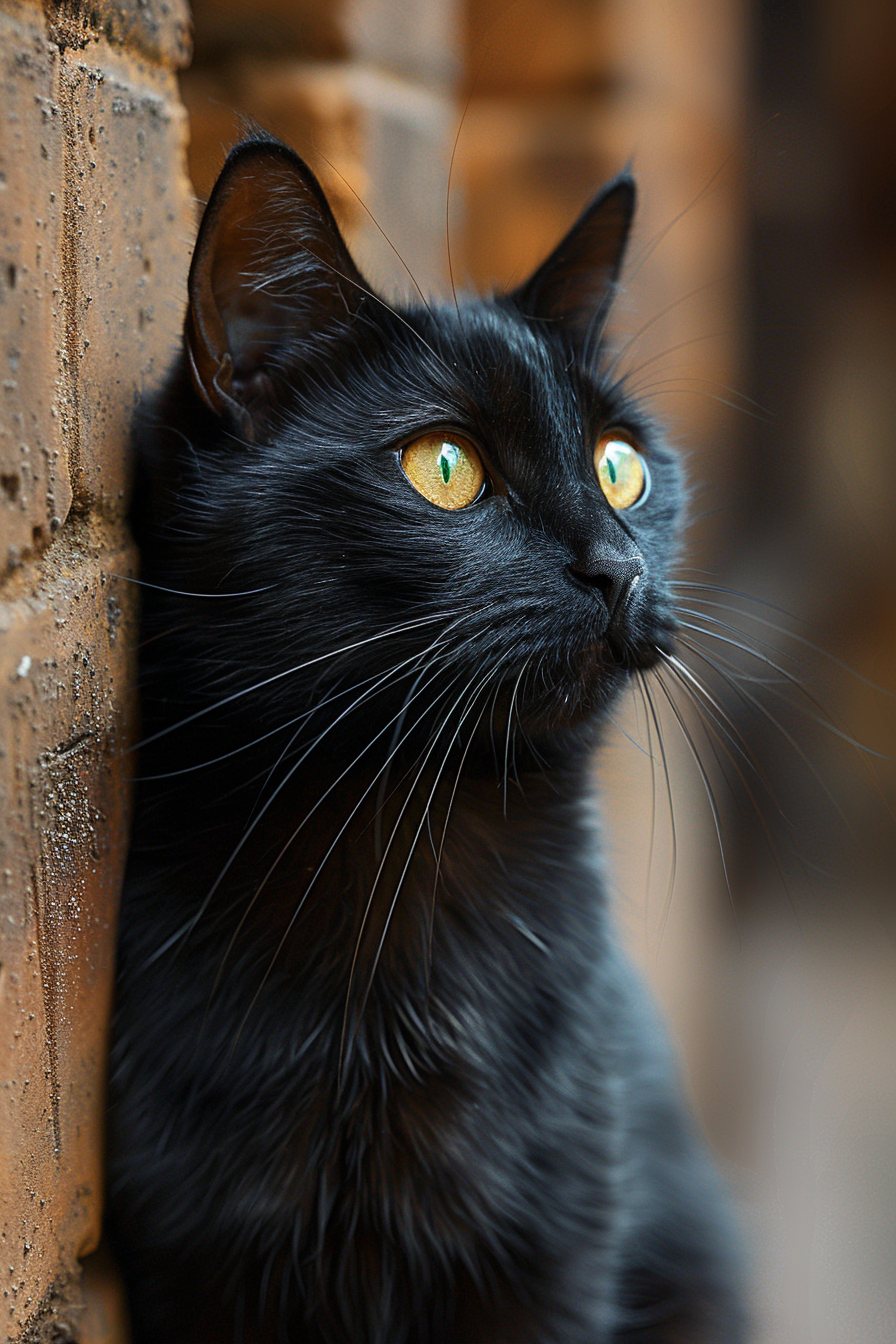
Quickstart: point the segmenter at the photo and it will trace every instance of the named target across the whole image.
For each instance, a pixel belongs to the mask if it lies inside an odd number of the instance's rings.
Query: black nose
[[[568,566],[568,571],[573,579],[583,586],[600,591],[606,603],[611,621],[617,613],[623,610],[629,597],[645,571],[644,560],[636,553],[624,556],[613,552],[605,552],[582,558]]]

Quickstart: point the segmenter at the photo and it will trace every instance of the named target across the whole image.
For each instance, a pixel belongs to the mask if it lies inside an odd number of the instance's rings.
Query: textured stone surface
[[[78,1260],[96,1249],[101,1229],[103,1119],[117,902],[126,849],[131,761],[124,751],[135,729],[134,669],[136,633],[136,557],[125,526],[130,425],[140,393],[160,380],[178,341],[194,212],[183,169],[185,122],[172,72],[188,54],[185,5],[164,0],[48,4],[0,2],[0,812],[0,1322],[9,1340],[123,1344],[124,1327],[113,1273],[95,1260],[82,1292]]]
[[[192,230],[192,213],[182,181],[172,177],[171,164],[180,160],[185,138],[184,114],[170,86],[137,64],[108,51],[102,63],[86,64],[81,53],[66,53],[60,73],[59,97],[65,121],[67,150],[65,193],[66,227],[64,250],[68,306],[65,349],[66,375],[63,416],[72,464],[72,481],[78,506],[95,505],[108,515],[122,512],[127,481],[122,444],[129,432],[137,392],[158,382],[171,360],[182,314],[184,269]]]
[[[134,610],[133,587],[110,575],[127,573],[135,561],[128,550],[99,551],[86,526],[69,530],[50,548],[32,585],[29,573],[20,575],[21,593],[0,608],[0,813],[4,817],[0,842],[0,958],[3,968],[0,1028],[2,1094],[0,1119],[3,1135],[2,1320],[9,1332],[24,1325],[50,1287],[73,1269],[75,1258],[95,1248],[99,1236],[104,1060],[111,989],[116,905],[126,846],[128,764],[121,751],[131,735]]]
[[[23,11],[20,19],[0,11],[0,54],[2,85],[0,99],[0,342],[0,576],[35,550],[43,548],[66,518],[71,502],[67,447],[58,417],[51,411],[58,375],[57,353],[65,342],[61,292],[63,144],[62,119],[54,97],[59,53],[45,41],[39,11]]]
[[[82,0],[51,0],[45,6],[48,22],[48,36],[61,49],[70,48],[86,50],[98,42],[110,49],[126,49],[172,68],[178,68],[187,64],[191,54],[190,13],[187,0],[92,0],[88,5]]]

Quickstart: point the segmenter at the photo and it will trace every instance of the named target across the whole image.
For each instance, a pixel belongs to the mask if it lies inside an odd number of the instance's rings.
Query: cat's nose
[[[611,624],[617,615],[621,615],[645,571],[644,561],[638,553],[624,555],[613,552],[604,552],[589,556],[584,556],[567,567],[570,575],[580,585],[600,591],[606,603]]]

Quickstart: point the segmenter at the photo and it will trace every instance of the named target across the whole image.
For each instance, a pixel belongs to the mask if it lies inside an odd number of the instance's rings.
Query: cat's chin
[[[651,637],[634,644],[619,645],[605,636],[591,641],[564,660],[563,668],[557,667],[556,680],[547,675],[543,694],[534,697],[519,708],[520,718],[527,732],[539,734],[565,730],[585,729],[590,725],[598,728],[613,702],[636,674],[649,672],[673,646],[672,630],[664,628],[651,633]]]

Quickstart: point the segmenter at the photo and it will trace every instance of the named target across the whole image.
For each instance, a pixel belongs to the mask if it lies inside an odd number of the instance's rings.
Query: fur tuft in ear
[[[288,147],[275,139],[255,136],[234,147],[224,165],[203,216],[189,277],[189,305],[186,322],[186,346],[195,390],[214,413],[230,418],[246,438],[253,439],[268,410],[273,390],[271,372],[278,350],[315,334],[328,324],[343,323],[355,316],[368,290],[348,251],[320,185],[308,166]]]
[[[508,295],[526,316],[558,325],[584,361],[588,363],[593,358],[615,291],[625,252],[635,208],[636,193],[634,179],[625,171],[610,181],[584,211],[554,251],[523,285]]]

